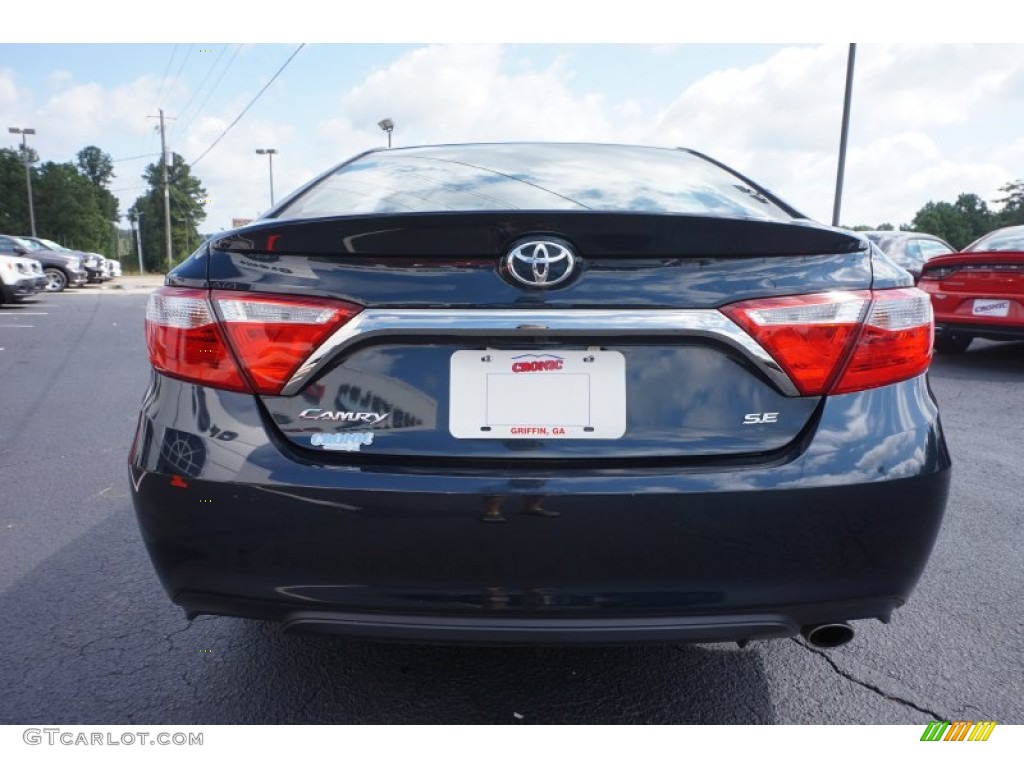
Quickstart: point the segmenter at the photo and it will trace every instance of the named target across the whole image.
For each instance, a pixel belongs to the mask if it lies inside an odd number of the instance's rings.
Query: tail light
[[[249,293],[165,287],[151,294],[146,313],[146,334],[150,360],[155,369],[170,376],[219,388],[273,395],[278,394],[303,361],[333,332],[361,311],[361,307],[338,301]]]
[[[958,271],[959,267],[953,266],[937,266],[931,267],[925,266],[922,272],[921,280],[940,280],[948,277]]]
[[[804,395],[841,394],[885,385],[911,378],[927,370],[931,360],[934,329],[930,298],[922,291],[913,288],[872,291],[837,292],[747,301],[725,307],[722,311],[744,329],[772,355]]]

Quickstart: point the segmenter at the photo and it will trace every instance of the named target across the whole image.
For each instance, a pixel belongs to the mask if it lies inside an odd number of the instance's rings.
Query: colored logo
[[[540,356],[529,354],[513,358],[514,362],[511,368],[513,373],[519,373],[562,370],[564,362],[563,359],[556,356]],[[521,358],[535,358],[531,360],[524,360]]]
[[[925,741],[987,741],[996,725],[996,721],[956,721],[952,722],[946,721],[931,721],[926,728],[920,740]]]

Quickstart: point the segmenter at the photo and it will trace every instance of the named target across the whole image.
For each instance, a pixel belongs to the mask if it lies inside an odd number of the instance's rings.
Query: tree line
[[[118,199],[110,190],[110,183],[115,177],[112,156],[92,144],[78,152],[74,161],[39,163],[39,157],[33,148],[20,146],[15,149],[0,148],[0,233],[28,236],[31,232],[25,168],[29,165],[37,235],[77,250],[101,253],[116,258],[131,254],[131,260],[123,266],[128,268],[138,263],[133,231],[141,219],[141,238],[145,271],[165,271],[167,267],[162,169],[159,162],[148,165],[143,174],[147,189],[124,214],[119,211]],[[205,206],[206,191],[180,155],[173,154],[168,168],[173,263],[178,263],[200,244],[198,226],[206,219]],[[122,230],[118,223],[125,218],[128,226]]]
[[[1004,196],[993,201],[1000,208],[993,210],[979,195],[971,193],[961,193],[954,202],[940,201],[930,201],[918,210],[911,222],[900,226],[899,230],[924,232],[941,238],[959,250],[992,230],[1009,226],[1024,225],[1024,180],[1019,179],[1001,186],[1000,191]],[[854,230],[892,230],[896,229],[890,222],[875,226],[856,226]]]

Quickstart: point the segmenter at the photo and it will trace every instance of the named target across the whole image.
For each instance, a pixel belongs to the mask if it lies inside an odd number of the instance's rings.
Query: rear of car
[[[318,178],[254,224],[214,238],[172,273],[147,308],[147,341],[154,370],[131,453],[132,494],[144,538],[168,594],[191,616],[206,613],[267,618],[301,629],[389,639],[508,643],[750,640],[861,618],[885,619],[906,600],[926,563],[944,512],[950,461],[926,376],[932,345],[931,304],[904,272],[873,258],[866,240],[810,222],[755,183],[694,152],[634,147],[526,144],[410,148],[367,153]]]
[[[906,231],[881,231],[865,231],[862,234],[879,247],[880,250],[901,267],[911,273],[915,280],[919,280],[925,264],[932,259],[942,255],[954,253],[955,249],[942,239],[925,233]]]
[[[996,230],[968,246],[962,252],[937,258],[926,265],[919,286],[930,294],[934,308],[936,327],[936,349],[945,352],[964,352],[974,338],[1002,341],[1024,340],[1024,225]]]

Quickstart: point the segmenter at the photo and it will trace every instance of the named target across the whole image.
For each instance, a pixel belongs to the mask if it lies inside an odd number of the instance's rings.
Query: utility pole
[[[164,212],[167,271],[171,270],[173,264],[169,191],[168,160],[167,154],[165,130],[165,117],[163,109],[159,109],[159,114],[161,141],[161,161],[163,173]],[[158,116],[148,116],[154,118]]]
[[[832,222],[832,226],[839,226],[841,202],[845,171],[845,166],[851,103],[856,44],[849,44],[844,101],[836,186]]]
[[[143,214],[141,211],[137,211],[132,218],[133,224],[137,219],[136,238],[139,266],[139,273],[141,277],[144,273],[141,235],[141,225]]]

